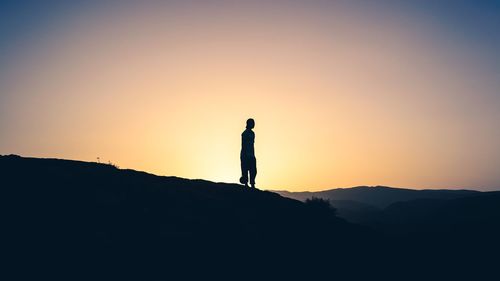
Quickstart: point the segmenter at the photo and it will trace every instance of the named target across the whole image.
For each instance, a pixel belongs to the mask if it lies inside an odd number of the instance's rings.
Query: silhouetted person
[[[250,184],[252,188],[255,188],[255,178],[257,173],[255,153],[254,152],[254,148],[255,134],[252,130],[255,125],[255,121],[251,118],[246,121],[246,128],[242,135],[242,146],[240,155],[242,175],[239,182],[248,187],[248,181],[250,178]]]

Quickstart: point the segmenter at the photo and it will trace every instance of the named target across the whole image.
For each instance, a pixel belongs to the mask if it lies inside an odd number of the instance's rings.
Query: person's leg
[[[240,158],[241,162],[241,167],[242,175],[240,179],[240,183],[246,185],[248,185],[248,161],[243,157]]]
[[[249,164],[250,164],[249,167],[250,179],[250,183],[252,187],[255,187],[255,180],[257,172],[256,163],[256,158],[252,158]]]

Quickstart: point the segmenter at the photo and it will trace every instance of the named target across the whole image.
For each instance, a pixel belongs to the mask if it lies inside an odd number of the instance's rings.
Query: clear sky
[[[471,188],[485,190],[500,190],[500,2],[494,1],[208,1],[10,1],[0,1],[0,154],[77,159],[88,161],[110,161],[122,167],[148,171],[157,174],[231,182],[238,181],[240,137],[248,117],[256,119],[257,186],[264,189],[315,190],[362,185],[385,185],[416,188]]]

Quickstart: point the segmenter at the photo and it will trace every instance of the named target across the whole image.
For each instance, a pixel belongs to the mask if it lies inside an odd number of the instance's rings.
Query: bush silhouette
[[[305,204],[310,208],[318,212],[329,212],[333,214],[336,214],[336,209],[332,206],[331,205],[329,200],[316,197],[313,197],[309,199],[306,199]]]

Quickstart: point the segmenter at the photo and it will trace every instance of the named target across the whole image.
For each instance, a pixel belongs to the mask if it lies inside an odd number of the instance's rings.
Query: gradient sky
[[[240,139],[247,117],[256,119],[257,186],[264,189],[315,190],[361,185],[385,185],[416,188],[469,188],[485,190],[500,190],[500,1],[387,1],[16,1],[0,3],[0,154],[77,159],[88,161],[110,161],[122,167],[148,171],[157,174],[231,182],[238,181]]]

